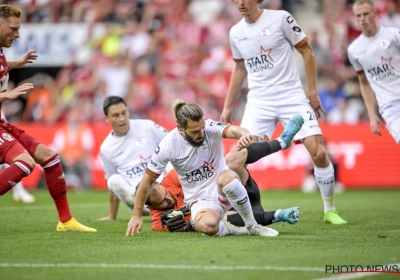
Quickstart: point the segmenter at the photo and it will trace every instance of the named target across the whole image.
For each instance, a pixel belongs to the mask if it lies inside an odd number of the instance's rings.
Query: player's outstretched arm
[[[378,106],[375,94],[372,89],[366,76],[364,71],[358,71],[357,74],[360,84],[361,93],[365,103],[368,113],[370,121],[370,127],[372,132],[378,135],[382,135],[378,128],[378,123],[381,127],[385,127],[384,126],[380,117],[379,118],[378,110]]]
[[[235,60],[235,64],[231,75],[228,93],[225,99],[223,110],[221,114],[220,121],[227,123],[231,123],[232,107],[234,102],[237,98],[240,92],[240,90],[247,76],[247,71],[244,64],[244,60]]]
[[[139,187],[136,193],[135,202],[132,216],[129,222],[127,227],[126,236],[133,236],[135,232],[140,233],[143,224],[142,215],[142,211],[149,193],[149,189],[150,187],[156,179],[150,175],[146,171],[139,185]]]
[[[27,52],[17,60],[13,61],[8,61],[7,63],[9,70],[16,68],[20,68],[27,64],[33,63],[33,61],[37,59],[38,55],[37,55],[35,50],[30,50]]]
[[[6,100],[12,100],[17,98],[22,95],[24,95],[34,88],[33,84],[31,83],[26,83],[10,91],[4,92],[0,95],[0,102],[2,102]]]
[[[322,105],[319,97],[317,91],[317,81],[316,66],[316,62],[314,54],[312,48],[308,42],[299,47],[296,47],[297,51],[299,51],[303,58],[304,62],[307,79],[308,87],[308,97],[310,104],[314,111],[317,117],[319,118],[321,117],[320,110],[326,115],[326,113]]]

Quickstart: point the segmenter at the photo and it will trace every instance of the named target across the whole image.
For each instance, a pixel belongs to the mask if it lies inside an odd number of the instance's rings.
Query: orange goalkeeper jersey
[[[176,200],[175,207],[172,209],[177,210],[184,206],[185,206],[184,200],[184,196],[183,192],[178,176],[177,172],[175,170],[171,170],[166,176],[162,182],[161,185],[167,189]],[[152,223],[152,231],[168,231],[166,226],[163,227],[160,219],[161,215],[165,210],[150,210],[151,219]],[[184,217],[188,222],[190,219],[190,215]]]

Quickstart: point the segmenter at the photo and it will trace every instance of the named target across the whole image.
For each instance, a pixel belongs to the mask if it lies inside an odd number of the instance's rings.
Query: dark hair
[[[186,129],[187,127],[188,122],[191,121],[198,122],[204,115],[202,110],[197,104],[193,103],[187,103],[180,99],[179,99],[175,101],[173,108],[174,115],[176,123],[180,125],[183,129]]]
[[[258,0],[257,4],[258,2],[258,4],[262,4],[264,0]]]
[[[21,14],[21,12],[20,10],[15,8],[11,6],[5,5],[0,5],[0,17],[7,19],[7,18],[12,17],[20,18]]]
[[[103,103],[103,110],[105,115],[108,116],[109,107],[113,105],[116,105],[122,103],[126,106],[128,106],[127,105],[124,99],[118,96],[110,96],[106,98],[105,99]]]

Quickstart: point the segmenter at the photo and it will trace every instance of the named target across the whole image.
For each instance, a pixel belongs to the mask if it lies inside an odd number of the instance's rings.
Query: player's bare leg
[[[85,226],[79,223],[76,219],[72,217],[69,206],[67,196],[67,191],[65,178],[63,170],[61,166],[59,157],[57,153],[49,149],[40,143],[35,149],[34,156],[35,161],[40,164],[43,168],[45,176],[45,179],[49,192],[55,203],[59,217],[59,222],[57,226],[57,231],[73,231],[92,232],[96,232],[97,230]]]
[[[346,224],[347,222],[339,216],[335,208],[334,200],[335,194],[335,184],[334,169],[332,163],[330,162],[328,154],[321,135],[315,135],[307,137],[303,140],[303,144],[309,152],[314,164],[314,174],[323,199],[325,216],[324,219],[327,222],[338,225],[342,224]]]

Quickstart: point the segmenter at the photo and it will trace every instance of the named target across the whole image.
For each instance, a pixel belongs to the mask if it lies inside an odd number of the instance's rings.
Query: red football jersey
[[[7,62],[5,56],[1,49],[0,54],[0,95],[1,93],[1,92],[5,92],[7,90],[9,77],[9,71]],[[0,111],[2,106],[0,101]]]

